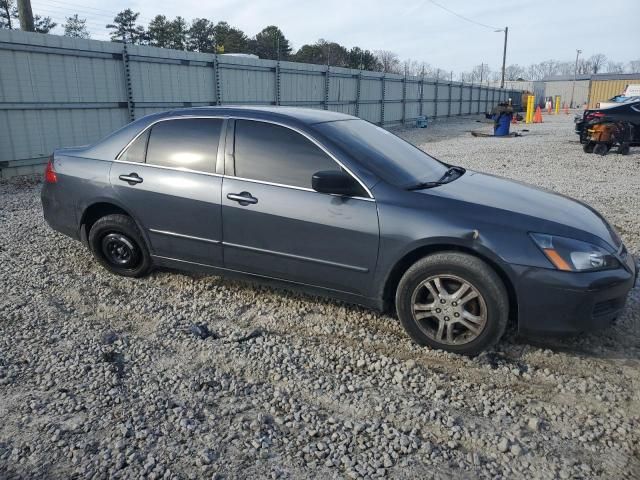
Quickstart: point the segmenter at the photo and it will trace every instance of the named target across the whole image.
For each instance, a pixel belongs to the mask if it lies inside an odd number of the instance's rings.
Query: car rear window
[[[321,149],[312,142],[294,130],[274,124],[257,121],[243,120],[237,120],[235,128],[235,176],[244,178],[265,181],[279,184],[307,188],[311,188],[311,180],[314,173],[326,170],[340,170],[339,165]]]
[[[147,148],[146,163],[155,165],[206,172],[214,172],[222,123],[222,119],[207,119],[178,119],[159,122],[152,127]]]

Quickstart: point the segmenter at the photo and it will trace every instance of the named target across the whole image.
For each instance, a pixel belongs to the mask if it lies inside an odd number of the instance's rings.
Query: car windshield
[[[447,172],[448,167],[416,147],[386,130],[366,121],[358,119],[316,123],[313,127],[331,140],[385,181],[402,188],[410,187],[420,183],[438,181]]]

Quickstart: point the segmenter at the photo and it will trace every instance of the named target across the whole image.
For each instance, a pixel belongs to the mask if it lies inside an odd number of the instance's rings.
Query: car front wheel
[[[98,261],[109,271],[122,276],[133,277],[142,277],[151,270],[152,263],[144,242],[135,223],[131,217],[121,214],[111,214],[103,217],[96,221],[90,229],[88,237],[90,249]]]
[[[443,252],[424,257],[409,268],[400,280],[396,295],[396,309],[401,323],[412,339],[419,344],[456,353],[468,355],[476,355],[494,345],[502,336],[507,324],[509,307],[507,292],[500,278],[493,269],[480,259],[467,254],[456,252]]]

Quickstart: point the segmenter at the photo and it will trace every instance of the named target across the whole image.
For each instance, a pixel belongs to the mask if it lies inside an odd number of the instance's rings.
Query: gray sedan
[[[589,206],[555,193],[440,162],[380,127],[343,113],[281,107],[207,107],[170,111],[141,118],[91,146],[56,150],[48,163],[42,195],[44,215],[51,227],[85,243],[104,267],[115,274],[139,278],[156,266],[257,278],[381,310],[395,311],[409,335],[419,344],[474,355],[498,342],[511,318],[522,333],[576,332],[606,326],[620,313],[637,274],[635,262],[607,221]]]

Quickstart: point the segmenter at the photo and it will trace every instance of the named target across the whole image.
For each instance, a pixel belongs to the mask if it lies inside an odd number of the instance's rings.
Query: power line
[[[80,7],[81,9],[88,10],[94,10],[100,12],[104,12],[108,14],[113,15],[113,12],[110,10],[103,9],[74,3],[66,2],[58,0],[47,0],[48,2],[75,7]]]
[[[38,5],[34,5],[34,9],[47,11],[70,16],[77,13],[80,16],[109,18],[112,23],[115,17],[116,17],[117,13],[101,9],[99,11],[105,13],[93,12],[84,9],[90,7],[81,7],[77,8],[73,7],[64,7],[60,5],[49,3],[57,0],[48,0],[46,1],[37,1]],[[143,16],[138,16],[139,21],[148,23],[152,20]],[[42,4],[44,8],[37,6]],[[56,3],[62,3],[61,1]]]
[[[495,31],[500,28],[479,22],[464,16],[440,4],[433,0],[427,0],[432,4],[458,17],[466,21]]]

